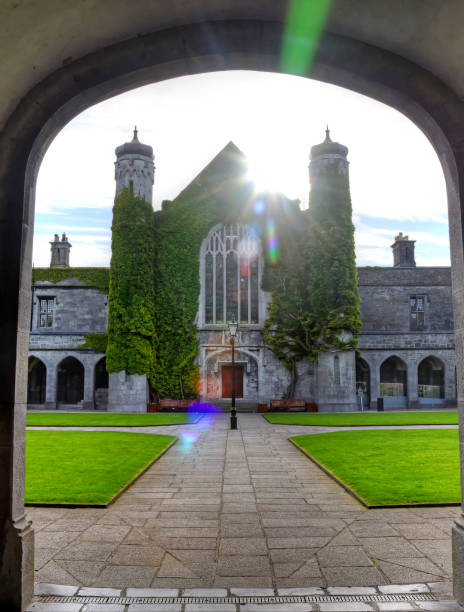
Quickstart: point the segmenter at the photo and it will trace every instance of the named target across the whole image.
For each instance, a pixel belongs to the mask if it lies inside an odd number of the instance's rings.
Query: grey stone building
[[[450,268],[416,267],[413,241],[399,233],[393,244],[393,266],[382,268],[358,267],[358,279],[363,327],[359,340],[359,355],[351,351],[322,353],[316,365],[301,361],[295,397],[316,402],[321,410],[348,410],[359,406],[375,408],[378,397],[383,397],[386,406],[409,408],[425,405],[454,405],[456,400],[456,381]],[[270,297],[261,287],[263,268],[263,251],[260,239],[252,227],[234,222],[213,226],[203,241],[199,254],[201,288],[196,322],[199,341],[200,401],[229,405],[232,376],[230,342],[226,328],[232,301],[239,324],[237,341],[235,378],[238,407],[253,409],[260,403],[284,397],[290,381],[290,373],[265,345],[262,332]],[[107,298],[105,293],[69,270],[68,277],[55,283],[50,280],[37,280],[33,283],[30,346],[28,403],[30,407],[100,409],[141,412],[146,410],[148,387],[145,376],[129,376],[122,372],[107,375],[104,353],[83,345],[86,334],[105,333],[107,324]],[[154,171],[152,148],[139,142],[135,130],[133,141],[116,148],[116,194],[128,186],[151,202]],[[347,148],[329,140],[313,148],[312,173],[327,164],[337,164],[341,172],[348,173]],[[230,142],[190,185],[206,189],[212,166],[231,156],[243,161],[243,154]],[[56,234],[52,247],[51,268],[68,266],[70,245],[65,235],[60,242]]]

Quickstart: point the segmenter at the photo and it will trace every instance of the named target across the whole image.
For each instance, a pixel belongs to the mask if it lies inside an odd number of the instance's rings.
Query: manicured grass
[[[270,413],[262,414],[270,423],[277,424],[324,426],[344,427],[345,426],[362,426],[393,425],[458,424],[458,416],[457,411],[443,411],[441,412],[424,412],[358,413]]]
[[[55,412],[28,412],[27,417],[27,425],[32,426],[90,426],[94,427],[105,426],[150,426],[192,423],[197,422],[201,416],[199,413],[144,413],[140,414],[128,413],[61,413],[57,411]]]
[[[299,436],[289,438],[316,459],[353,490],[370,505],[423,504],[429,503],[460,502],[460,488],[458,430],[431,430],[385,430],[351,431]]]
[[[175,436],[113,432],[51,431],[28,431],[26,447],[26,486],[25,501],[31,503],[90,504],[105,504],[123,487],[175,440]]]

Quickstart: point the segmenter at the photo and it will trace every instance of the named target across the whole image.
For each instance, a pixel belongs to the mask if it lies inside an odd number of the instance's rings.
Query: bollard
[[[377,397],[377,411],[384,411],[384,399],[383,397],[379,397],[378,399]]]

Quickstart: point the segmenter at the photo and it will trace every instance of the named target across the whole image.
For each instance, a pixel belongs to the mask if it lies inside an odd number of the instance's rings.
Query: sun
[[[267,192],[280,192],[284,193],[288,189],[291,178],[285,167],[278,163],[276,159],[264,155],[248,158],[248,168],[247,179],[254,183],[256,193]]]

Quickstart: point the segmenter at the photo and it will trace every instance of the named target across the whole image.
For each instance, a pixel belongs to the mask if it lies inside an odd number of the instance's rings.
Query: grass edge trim
[[[328,468],[314,457],[290,437],[287,439],[299,450],[310,459],[313,463],[360,503],[367,509],[411,508],[432,507],[457,507],[461,506],[461,502],[448,502],[397,504],[377,504],[371,505],[352,489],[342,480],[338,477]]]
[[[41,502],[25,502],[24,506],[39,507],[76,508],[106,508],[113,504],[118,498],[156,462],[178,441],[177,437],[169,443],[155,458],[150,461],[143,467],[118,491],[105,504],[65,503]]]
[[[201,413],[196,420],[176,423],[153,423],[145,425],[113,425],[109,424],[95,425],[26,425],[26,429],[48,430],[51,427],[65,430],[69,429],[75,431],[76,426],[84,431],[88,428],[104,428],[102,427],[133,428],[160,427],[177,426],[195,424],[205,415]]]

